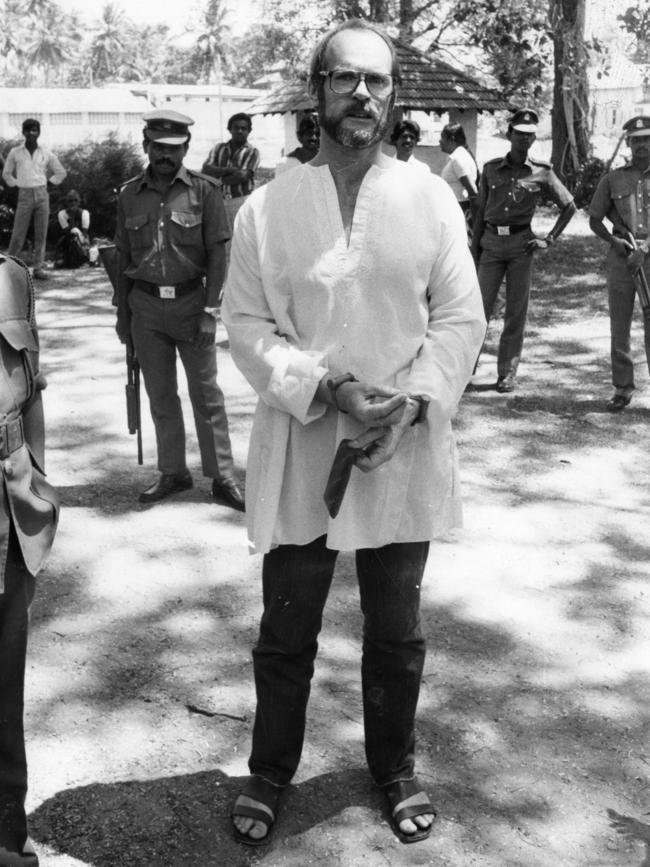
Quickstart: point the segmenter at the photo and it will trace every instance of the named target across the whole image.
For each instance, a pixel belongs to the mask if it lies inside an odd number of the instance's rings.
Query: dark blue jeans
[[[5,592],[0,594],[0,844],[13,850],[22,847],[27,835],[24,805],[27,788],[27,770],[24,739],[23,716],[25,661],[27,644],[29,607],[34,596],[35,580],[26,570],[18,545],[12,532],[4,574]]]
[[[249,769],[258,774],[277,785],[288,785],[298,767],[303,745],[306,711],[324,606],[328,595],[338,552],[326,548],[324,536],[304,546],[282,545],[265,555],[263,569],[264,608],[258,642],[253,651],[257,704]],[[429,547],[429,542],[391,544],[378,549],[360,549],[355,554],[363,617],[362,682],[366,757],[370,772],[378,786],[413,777],[415,744],[414,722],[425,655],[425,645],[420,626],[420,590]]]

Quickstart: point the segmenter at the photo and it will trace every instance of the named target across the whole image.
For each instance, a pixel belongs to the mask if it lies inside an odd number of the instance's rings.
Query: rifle
[[[643,313],[645,319],[650,318],[650,289],[646,275],[642,265],[633,273],[633,278],[635,287]],[[634,251],[638,250],[639,246],[632,232],[626,232],[623,237],[631,244]]]
[[[127,417],[127,422],[129,434],[137,436],[137,453],[138,465],[143,465],[143,454],[141,424],[140,379],[140,366],[136,356],[132,342],[128,339],[126,349],[127,381],[125,386]]]
[[[650,289],[646,275],[642,263],[636,271],[632,273],[633,281],[643,314],[645,319],[650,319]],[[633,251],[639,250],[639,245],[634,235],[620,219],[616,219],[613,223],[614,228],[619,232],[622,237],[631,247]]]
[[[137,434],[137,453],[138,465],[143,465],[143,456],[141,422],[140,381],[140,366],[131,340],[129,338],[126,345],[127,382],[125,386],[127,417],[127,423],[129,434]],[[112,303],[117,306],[117,293],[119,274],[119,257],[115,245],[107,245],[99,247],[100,257],[113,288],[113,296]]]

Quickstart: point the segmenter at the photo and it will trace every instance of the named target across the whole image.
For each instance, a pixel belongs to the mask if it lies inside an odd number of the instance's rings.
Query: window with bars
[[[83,121],[83,115],[79,112],[62,112],[50,114],[49,121],[52,126],[59,125],[80,125]]]
[[[119,112],[89,112],[88,117],[89,123],[94,124],[112,124],[117,125],[119,122]]]
[[[42,123],[43,119],[41,114],[33,113],[35,114],[23,113],[9,113],[9,123],[14,126],[21,127],[24,120],[29,118],[33,118],[37,120]]]

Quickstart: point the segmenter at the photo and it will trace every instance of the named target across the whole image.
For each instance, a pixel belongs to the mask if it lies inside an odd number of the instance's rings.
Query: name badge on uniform
[[[497,226],[497,234],[500,236],[509,236],[510,234],[510,226]]]
[[[172,300],[176,299],[176,291],[175,286],[172,285],[168,286],[158,286],[160,299],[165,299]]]

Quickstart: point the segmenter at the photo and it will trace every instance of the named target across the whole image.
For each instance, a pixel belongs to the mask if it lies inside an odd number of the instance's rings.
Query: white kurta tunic
[[[329,548],[343,550],[430,539],[461,522],[456,453],[450,422],[478,354],[486,326],[474,266],[467,247],[464,218],[448,186],[432,173],[427,179],[401,162],[387,159],[367,172],[358,195],[348,246],[330,167],[302,165],[254,192],[237,218],[222,313],[234,360],[259,396],[250,443],[247,473],[247,520],[252,550],[264,553],[277,544],[304,544],[326,533]],[[351,372],[359,379],[425,395],[431,401],[426,422],[408,428],[392,460],[367,474],[354,469],[337,519],[330,519],[322,496],[338,442],[364,432],[353,418],[313,399],[318,383],[328,371],[333,375]]]

